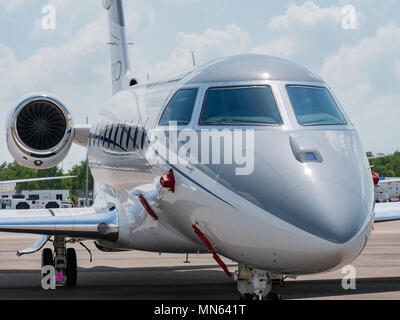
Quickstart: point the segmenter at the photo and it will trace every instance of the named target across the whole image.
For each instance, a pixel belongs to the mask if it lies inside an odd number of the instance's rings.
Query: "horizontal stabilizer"
[[[383,222],[387,221],[400,220],[400,202],[391,202],[387,203],[377,203],[375,207],[375,222]]]
[[[117,241],[119,232],[118,217],[117,211],[114,206],[108,209],[98,210],[91,208],[50,209],[30,210],[6,210],[0,211],[0,232],[36,234],[52,236],[62,236],[98,240]]]

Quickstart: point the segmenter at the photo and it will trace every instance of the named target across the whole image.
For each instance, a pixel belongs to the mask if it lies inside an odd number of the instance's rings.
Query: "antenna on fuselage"
[[[192,57],[192,61],[194,68],[196,65],[196,63],[194,51],[191,51]]]

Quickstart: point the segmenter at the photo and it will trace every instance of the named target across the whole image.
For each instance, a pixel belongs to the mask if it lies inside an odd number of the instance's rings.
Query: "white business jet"
[[[65,285],[76,285],[77,275],[75,250],[66,247],[71,241],[94,240],[98,249],[106,251],[136,250],[171,253],[185,253],[210,252],[229,277],[237,281],[241,297],[245,299],[273,298],[272,281],[275,276],[291,276],[324,272],[350,263],[361,253],[373,228],[375,213],[374,190],[369,163],[355,128],[329,86],[319,77],[299,65],[276,57],[248,54],[219,59],[175,78],[154,83],[139,84],[130,70],[127,50],[122,0],[107,0],[102,2],[109,14],[113,96],[105,105],[96,122],[89,126],[74,126],[69,110],[60,99],[48,94],[29,94],[12,109],[7,125],[7,141],[9,150],[17,162],[27,167],[40,169],[55,166],[65,158],[74,142],[88,148],[90,165],[95,181],[95,200],[92,208],[83,208],[10,212],[0,216],[0,231],[43,235],[40,241],[22,253],[36,253],[52,236],[54,250],[42,250],[43,265],[52,265],[64,275]],[[238,272],[231,273],[219,256],[236,261],[239,265]],[[391,212],[391,219],[400,218],[399,212]]]

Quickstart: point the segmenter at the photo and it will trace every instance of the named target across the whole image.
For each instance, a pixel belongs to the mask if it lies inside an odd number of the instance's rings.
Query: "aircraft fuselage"
[[[119,210],[120,234],[117,243],[101,243],[107,247],[162,252],[187,253],[207,251],[193,231],[192,225],[198,225],[219,254],[243,264],[281,274],[303,274],[320,272],[346,265],[356,258],[365,246],[373,224],[374,191],[368,161],[355,128],[325,82],[298,66],[276,58],[254,55],[244,55],[221,60],[196,70],[184,77],[174,80],[139,86],[118,93],[106,103],[91,131],[88,145],[91,170],[96,181],[96,204],[113,202]],[[248,88],[271,90],[278,112],[279,123],[268,125],[245,123],[216,123],[208,124],[202,123],[209,93],[226,88],[233,90]],[[344,123],[302,124],[294,106],[288,91],[292,87],[318,89],[328,92],[337,105]],[[173,138],[178,140],[177,150],[186,141],[175,138],[187,131],[196,135],[199,148],[190,162],[182,163],[153,152],[154,136],[165,135],[169,147]],[[191,118],[187,123],[170,126],[160,125],[166,106],[180,90],[195,90],[195,98]],[[224,152],[225,143],[215,147],[206,144],[207,162],[201,156],[204,131],[210,134],[210,142],[213,134],[232,138],[232,152],[251,157],[238,166],[235,155],[225,163],[213,162],[213,152]],[[159,178],[171,170],[175,173],[176,185],[174,193],[159,187]],[[139,194],[145,195],[160,220],[154,221],[139,204]],[[234,132],[242,132],[239,146]]]

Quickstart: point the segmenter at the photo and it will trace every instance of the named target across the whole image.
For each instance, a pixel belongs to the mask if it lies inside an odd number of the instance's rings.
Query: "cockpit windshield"
[[[287,91],[297,118],[300,125],[308,126],[323,125],[346,125],[347,123],[345,119],[327,88],[321,87],[291,85],[287,85]]]
[[[270,86],[254,86],[252,87],[236,87],[214,88],[209,89],[206,95],[205,101],[199,124],[202,125],[281,125],[282,121]]]

